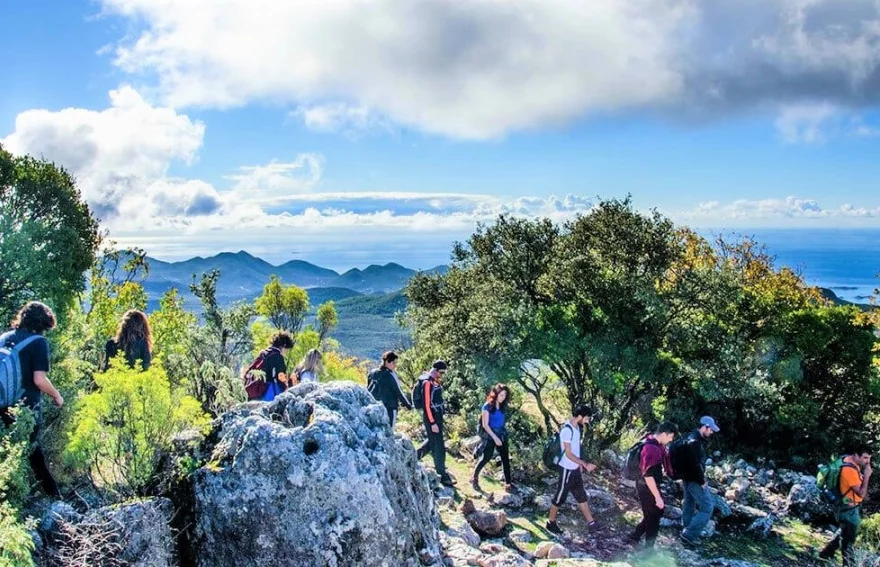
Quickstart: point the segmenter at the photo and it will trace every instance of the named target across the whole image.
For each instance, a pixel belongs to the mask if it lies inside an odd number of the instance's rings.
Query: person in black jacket
[[[441,483],[447,486],[452,486],[456,484],[455,479],[446,471],[445,462],[444,427],[444,412],[443,389],[441,383],[443,377],[447,371],[447,364],[442,359],[433,363],[431,370],[419,377],[418,388],[422,390],[422,402],[421,407],[427,439],[417,450],[417,458],[421,459],[430,452],[433,457],[436,472],[440,477]]]
[[[115,338],[108,340],[105,346],[105,358],[103,370],[109,369],[110,361],[122,352],[129,367],[133,369],[139,361],[141,370],[145,371],[150,368],[152,357],[152,336],[150,327],[147,317],[143,312],[136,310],[129,310],[122,317]]]
[[[681,458],[673,461],[673,467],[681,467],[680,475],[684,483],[684,490],[685,494],[682,512],[682,521],[684,529],[679,538],[686,544],[691,545],[698,544],[704,528],[711,518],[713,511],[713,498],[708,486],[705,474],[706,452],[705,447],[709,438],[720,430],[713,418],[709,416],[705,416],[700,419],[700,425],[698,429],[690,433],[679,450],[683,453]]]
[[[412,404],[400,388],[396,372],[398,356],[394,351],[387,351],[382,356],[382,363],[380,367],[371,371],[368,377],[368,390],[376,400],[382,403],[388,412],[389,422],[392,430],[396,421],[398,410],[401,404],[408,409],[412,409]]]

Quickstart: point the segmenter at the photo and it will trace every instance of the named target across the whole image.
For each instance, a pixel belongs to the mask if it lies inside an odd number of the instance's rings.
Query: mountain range
[[[371,265],[364,269],[355,268],[342,273],[299,260],[294,260],[277,266],[243,251],[235,253],[224,252],[207,258],[197,257],[178,262],[169,262],[148,258],[150,270],[143,283],[150,299],[157,299],[169,288],[175,287],[186,296],[194,277],[217,268],[220,272],[217,296],[222,304],[241,299],[251,299],[259,295],[272,275],[277,275],[284,284],[293,284],[308,289],[321,288],[318,294],[335,299],[361,294],[386,293],[401,290],[412,276],[419,272],[392,262],[383,266]],[[430,273],[445,272],[446,266],[438,266],[426,272]],[[320,302],[311,294],[313,304]]]

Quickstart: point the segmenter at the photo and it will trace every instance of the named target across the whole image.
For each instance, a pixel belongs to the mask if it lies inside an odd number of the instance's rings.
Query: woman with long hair
[[[486,402],[482,407],[480,422],[480,435],[482,440],[477,452],[481,457],[474,470],[471,482],[472,486],[475,490],[480,491],[479,476],[482,469],[493,458],[496,448],[501,458],[506,491],[513,490],[509,457],[508,440],[508,433],[506,427],[506,411],[510,396],[510,390],[506,384],[499,383],[490,389],[487,395]]]
[[[299,383],[308,382],[317,382],[319,379],[319,374],[323,371],[322,360],[322,353],[316,349],[311,349],[306,354],[295,371]]]
[[[130,368],[135,368],[136,362],[140,361],[141,369],[145,371],[151,366],[153,341],[150,327],[147,317],[143,312],[136,310],[129,310],[122,317],[115,338],[108,340],[105,346],[105,359],[104,370],[109,369],[110,361],[122,352]]]

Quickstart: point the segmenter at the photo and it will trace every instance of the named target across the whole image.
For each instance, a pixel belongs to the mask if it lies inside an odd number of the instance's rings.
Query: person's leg
[[[571,492],[578,504],[578,507],[582,514],[589,524],[593,524],[595,521],[588,503],[588,499],[583,482],[582,474],[580,469],[573,471],[569,483]]]
[[[39,445],[35,445],[33,450],[29,457],[29,461],[36,478],[40,483],[47,495],[54,498],[62,498],[56,482],[47,465],[44,454]]]
[[[488,438],[483,438],[480,454],[483,455],[475,468],[473,474],[473,479],[477,479],[484,466],[489,463],[494,455],[495,445],[493,441]]]
[[[851,567],[855,565],[855,562],[853,556],[853,547],[858,535],[858,525],[848,521],[842,521],[840,527],[841,527],[840,538],[840,548],[842,552],[844,567]]]
[[[445,464],[445,454],[443,425],[438,423],[439,427],[439,433],[430,432],[431,450],[435,466],[435,470],[440,477],[443,478],[447,476]]]
[[[431,426],[426,420],[422,420],[424,425],[426,434],[426,440],[418,447],[417,452],[417,457],[420,461],[426,455],[430,452],[432,445],[432,437]]]
[[[638,541],[645,535],[647,530],[648,508],[648,504],[653,504],[653,495],[650,495],[650,490],[641,483],[638,483],[637,488],[637,495],[642,511],[643,515],[642,519],[636,527],[634,532],[629,537],[634,541]],[[651,502],[647,502],[646,491],[651,497]]]
[[[394,409],[389,406],[385,406],[388,416],[389,424],[392,429],[393,429],[394,425],[395,415]]]
[[[505,484],[510,485],[512,484],[512,479],[510,463],[508,441],[506,439],[498,450],[502,463],[502,467],[505,483]]]
[[[695,500],[691,495],[691,491],[687,489],[693,483],[686,481],[683,484],[684,496],[682,508],[682,524],[683,528],[687,528],[692,521],[695,510]]]
[[[647,499],[643,504],[643,510],[645,514],[645,547],[650,549],[654,547],[659,531],[661,519],[663,515],[663,510],[658,508],[652,494],[650,500]]]
[[[683,531],[683,535],[690,540],[695,542],[699,540],[705,527],[710,519],[713,511],[713,504],[711,498],[711,494],[707,488],[695,483],[690,483],[687,488],[695,502],[697,510],[687,528]]]
[[[570,476],[573,471],[559,467],[559,476],[557,484],[549,514],[549,521],[552,523],[556,521],[558,509],[565,501],[568,495],[569,489],[568,485]]]

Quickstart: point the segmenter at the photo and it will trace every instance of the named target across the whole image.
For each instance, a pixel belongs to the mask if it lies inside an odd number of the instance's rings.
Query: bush
[[[106,488],[125,496],[146,495],[157,485],[154,477],[163,451],[167,449],[174,434],[185,429],[207,427],[210,419],[203,412],[198,401],[191,397],[172,391],[164,371],[156,366],[145,372],[129,369],[119,357],[107,372],[94,376],[99,389],[81,399],[75,412],[67,455],[71,463],[86,470]]]
[[[29,492],[29,467],[27,457],[30,447],[29,440],[34,423],[33,413],[24,408],[17,408],[12,410],[16,420],[12,426],[6,427],[0,424],[0,567],[11,566],[29,566],[34,564],[31,555],[34,545],[28,530],[33,529],[33,521],[21,522],[19,510]]]

